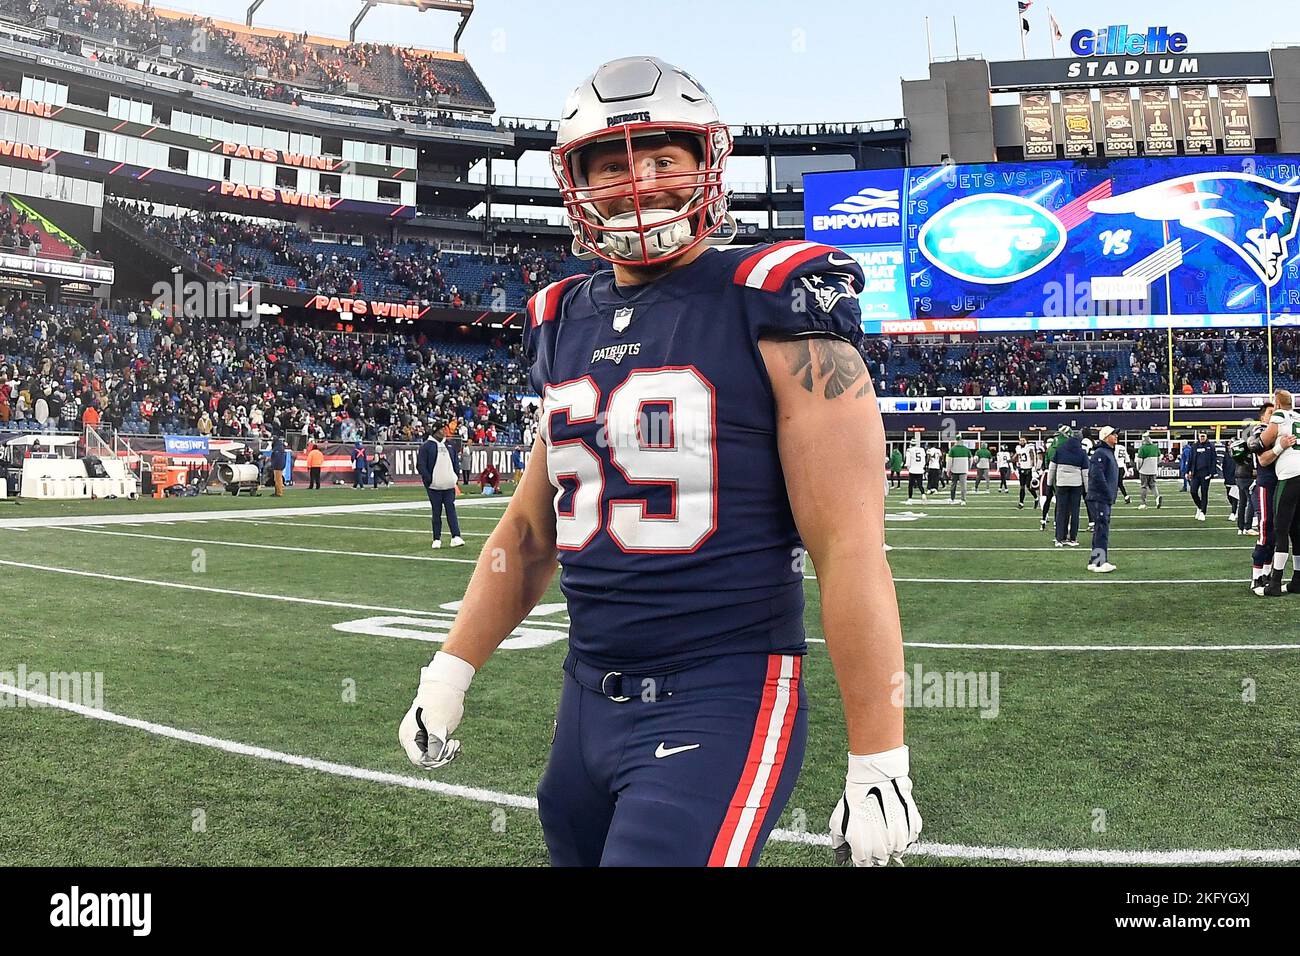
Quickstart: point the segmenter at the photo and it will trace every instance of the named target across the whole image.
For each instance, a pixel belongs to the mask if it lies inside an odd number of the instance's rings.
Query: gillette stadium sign
[[[1186,51],[1188,39],[1186,34],[1178,32],[1171,33],[1166,25],[1149,27],[1146,33],[1130,33],[1127,25],[1113,25],[1094,32],[1085,30],[1077,32],[1071,38],[1071,50],[1078,56],[1167,54],[1180,54]]]
[[[1188,37],[1165,26],[1148,27],[1145,32],[1131,32],[1125,25],[1115,25],[1093,30],[1082,30],[1073,34],[1070,41],[1071,57],[989,63],[990,87],[994,90],[1017,90],[1089,85],[1102,82],[1134,83],[1233,80],[1238,82],[1271,79],[1273,74],[1269,52],[1188,53]]]

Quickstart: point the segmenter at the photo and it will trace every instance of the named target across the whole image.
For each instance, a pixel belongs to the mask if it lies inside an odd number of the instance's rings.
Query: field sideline
[[[549,745],[568,621],[557,583],[474,683],[461,731],[463,756],[438,776],[418,775],[398,749],[395,729],[425,664],[455,613],[476,557],[506,501],[469,494],[461,499],[466,548],[430,551],[427,503],[419,488],[291,490],[284,497],[0,504],[0,597],[12,611],[0,674],[102,673],[102,699],[69,704],[22,689],[0,708],[0,865],[174,865],[546,864],[533,796]],[[1300,732],[1300,629],[1293,627],[1300,596],[1260,600],[1246,589],[1252,538],[1236,536],[1217,484],[1207,522],[1195,522],[1190,500],[1169,481],[1160,511],[1116,504],[1112,535],[1113,575],[1087,574],[1088,536],[1077,549],[1055,549],[1031,508],[1017,511],[1014,494],[974,494],[966,507],[890,495],[886,523],[911,673],[976,674],[997,690],[993,702],[940,707],[917,694],[907,718],[916,793],[926,826],[916,864],[1300,862],[1300,807],[1294,791]],[[824,824],[843,784],[843,725],[821,630],[815,568],[808,568],[810,738],[802,778],[762,861],[769,865],[829,865]]]

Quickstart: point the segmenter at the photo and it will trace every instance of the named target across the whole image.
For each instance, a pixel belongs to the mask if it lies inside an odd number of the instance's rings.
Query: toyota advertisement
[[[805,238],[840,247],[862,266],[867,281],[860,298],[865,332],[876,334],[1074,329],[1251,326],[1300,323],[1299,156],[1183,156],[961,165],[811,174],[805,177]]]

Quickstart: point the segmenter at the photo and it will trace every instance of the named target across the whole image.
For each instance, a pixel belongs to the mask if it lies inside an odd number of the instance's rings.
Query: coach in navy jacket
[[[432,508],[431,526],[433,537],[432,548],[441,548],[441,515],[446,512],[452,536],[451,547],[458,547],[463,545],[455,504],[457,474],[454,456],[441,436],[441,428],[432,425],[417,455],[417,467]]]
[[[1116,569],[1108,560],[1109,528],[1112,506],[1118,494],[1119,471],[1113,448],[1117,442],[1117,434],[1113,428],[1106,426],[1099,431],[1100,440],[1089,462],[1086,500],[1091,503],[1094,519],[1094,529],[1092,543],[1092,554],[1089,565],[1090,570],[1107,572]]]
[[[1056,504],[1055,527],[1055,539],[1058,546],[1062,544],[1077,544],[1080,505],[1083,499],[1085,476],[1089,467],[1088,456],[1078,435],[1070,435],[1056,449],[1049,469],[1050,479],[1049,483],[1055,490]]]
[[[1212,480],[1220,469],[1218,462],[1216,444],[1208,440],[1208,433],[1198,433],[1198,441],[1191,445],[1188,466],[1188,473],[1191,495],[1198,511],[1198,520],[1204,520],[1207,511],[1209,491]]]

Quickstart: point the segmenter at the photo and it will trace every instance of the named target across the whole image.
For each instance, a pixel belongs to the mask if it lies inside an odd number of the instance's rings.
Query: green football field
[[[358,865],[543,865],[548,862],[532,798],[548,753],[568,621],[558,584],[474,682],[461,730],[462,757],[437,775],[423,775],[407,763],[395,735],[424,665],[451,622],[478,552],[506,502],[467,494],[460,502],[468,547],[431,552],[427,504],[418,489],[291,491],[284,497],[0,504],[0,600],[7,612],[0,683],[26,677],[25,696],[10,695],[0,708],[0,865]],[[1018,512],[1013,494],[974,494],[966,507],[889,497],[887,531],[915,691],[907,717],[915,793],[924,818],[923,844],[908,864],[1300,862],[1300,596],[1257,599],[1247,589],[1252,538],[1236,536],[1218,485],[1208,521],[1195,522],[1190,500],[1168,481],[1163,510],[1116,505],[1109,576],[1085,573],[1089,547],[1056,550],[1030,507]],[[808,751],[799,785],[762,859],[766,865],[829,865],[825,822],[840,793],[846,748],[836,690],[824,643],[813,640],[804,669],[812,705]],[[806,583],[809,637],[821,638],[817,583],[811,569]],[[80,705],[42,676],[82,673]],[[42,692],[65,700],[35,707]]]

